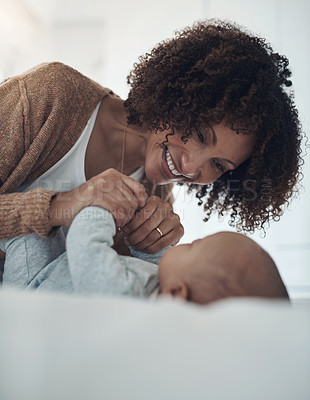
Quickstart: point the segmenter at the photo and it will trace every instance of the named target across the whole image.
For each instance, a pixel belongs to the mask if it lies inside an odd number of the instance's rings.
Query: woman
[[[127,177],[143,166],[147,180],[155,187],[175,182],[189,184],[190,189],[196,190],[201,204],[205,198],[206,220],[214,209],[221,214],[230,210],[231,220],[240,230],[251,231],[280,216],[300,176],[300,153],[301,133],[296,109],[291,95],[285,89],[291,85],[287,59],[274,52],[265,40],[249,34],[236,25],[218,21],[199,22],[181,32],[172,39],[161,43],[137,63],[127,79],[131,89],[125,102],[111,92],[67,66],[57,63],[43,65],[21,76],[9,79],[0,86],[1,111],[0,142],[1,147],[0,198],[1,220],[0,237],[10,237],[35,231],[45,237],[51,236],[58,225],[68,226],[79,210],[87,205],[98,205],[110,209],[126,236],[126,243],[146,252],[154,252],[178,241],[184,230],[161,191],[160,197],[150,196],[131,220],[130,209],[138,209],[137,192],[142,190],[140,186],[133,187],[133,181]],[[123,191],[125,185],[124,208],[113,210],[114,199]],[[122,190],[116,188],[121,183]],[[63,162],[63,167],[56,167]]]

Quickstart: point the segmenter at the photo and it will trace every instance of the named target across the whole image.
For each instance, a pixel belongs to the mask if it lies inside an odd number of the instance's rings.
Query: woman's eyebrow
[[[212,142],[213,146],[215,146],[217,142],[217,137],[215,132],[213,128],[213,127],[210,126],[210,129],[212,133]]]
[[[237,168],[237,165],[231,161],[227,159],[222,159],[225,161],[231,164],[236,168]]]
[[[215,146],[217,142],[217,137],[215,132],[213,128],[213,127],[210,126],[210,129],[212,133],[212,142],[213,146]],[[231,164],[236,168],[237,168],[237,165],[231,161],[227,159],[223,159],[223,161],[225,161]]]

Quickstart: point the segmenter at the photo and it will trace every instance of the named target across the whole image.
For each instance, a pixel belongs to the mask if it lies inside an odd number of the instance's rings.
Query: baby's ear
[[[162,289],[161,293],[167,295],[169,295],[173,297],[177,297],[182,299],[186,301],[189,297],[189,292],[188,287],[185,282],[181,281],[177,281],[179,282],[173,283],[171,284]]]

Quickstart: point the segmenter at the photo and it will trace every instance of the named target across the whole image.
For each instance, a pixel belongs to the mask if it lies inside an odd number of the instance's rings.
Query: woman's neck
[[[124,101],[115,95],[110,95],[103,99],[99,108],[95,124],[87,147],[85,159],[85,170],[86,180],[109,168],[113,168],[121,171],[123,157],[123,173],[129,175],[142,165],[144,165],[146,137],[141,128],[129,125],[127,125],[127,114],[124,105]]]

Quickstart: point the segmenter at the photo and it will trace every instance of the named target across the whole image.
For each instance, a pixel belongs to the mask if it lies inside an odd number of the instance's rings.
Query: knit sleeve
[[[11,238],[23,234],[27,234],[35,232],[39,235],[46,238],[54,235],[57,229],[50,226],[49,217],[49,207],[51,199],[57,193],[55,192],[37,188],[24,193],[18,193],[4,194],[0,195],[0,239],[5,238]]]

